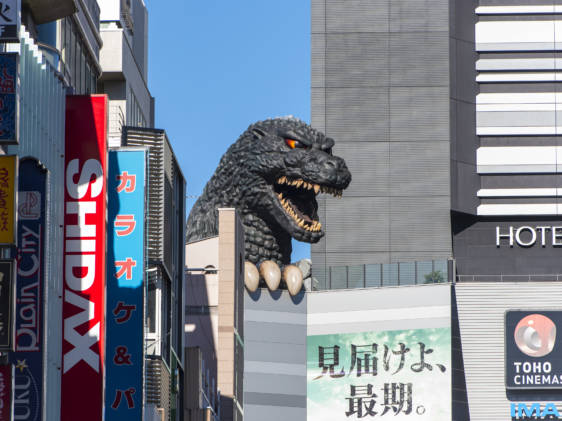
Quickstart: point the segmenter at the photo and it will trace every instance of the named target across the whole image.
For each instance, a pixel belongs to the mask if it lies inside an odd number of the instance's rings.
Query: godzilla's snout
[[[344,160],[337,156],[333,156],[326,153],[318,153],[312,161],[305,163],[304,172],[311,174],[315,178],[322,181],[325,184],[340,190],[346,189],[351,181],[351,174]]]

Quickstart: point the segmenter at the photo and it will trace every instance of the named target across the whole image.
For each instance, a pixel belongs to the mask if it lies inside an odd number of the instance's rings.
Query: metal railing
[[[315,289],[322,290],[343,289],[413,285],[454,282],[454,261],[449,259],[439,260],[404,262],[385,264],[372,264],[322,267],[313,269],[312,275],[318,282]]]
[[[543,282],[562,281],[562,274],[539,274],[517,275],[502,274],[496,275],[477,275],[456,275],[456,282]]]

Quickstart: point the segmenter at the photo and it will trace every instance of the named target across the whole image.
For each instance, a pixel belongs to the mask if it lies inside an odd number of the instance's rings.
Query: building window
[[[61,71],[76,94],[91,94],[96,92],[96,87],[97,77],[94,64],[89,56],[86,46],[79,35],[76,31],[72,18],[68,17],[61,21],[61,31],[60,40],[62,55],[62,62]]]

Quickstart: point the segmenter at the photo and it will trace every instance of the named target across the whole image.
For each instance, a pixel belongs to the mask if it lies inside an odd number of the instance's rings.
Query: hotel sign
[[[504,230],[500,226],[496,226],[496,247],[506,246],[513,247],[516,245],[525,248],[536,246],[547,247],[545,246],[562,247],[562,226],[552,226],[539,225],[535,226],[524,226],[516,227],[510,226]]]

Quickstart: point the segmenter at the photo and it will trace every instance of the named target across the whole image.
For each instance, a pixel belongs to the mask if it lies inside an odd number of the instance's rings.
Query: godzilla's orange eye
[[[300,142],[296,140],[287,138],[288,139],[285,139],[286,144],[292,149],[298,148],[303,146],[302,145],[301,142]]]

